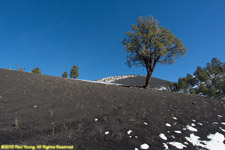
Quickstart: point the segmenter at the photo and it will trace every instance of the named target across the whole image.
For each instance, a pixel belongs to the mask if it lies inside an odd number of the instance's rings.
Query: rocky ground
[[[7,144],[16,144],[37,145],[41,144],[54,145],[74,145],[74,149],[97,150],[126,150],[149,149],[157,150],[170,149],[186,149],[190,150],[195,149],[210,149],[210,143],[214,147],[224,148],[225,122],[225,104],[224,100],[207,98],[182,94],[174,93],[167,91],[159,91],[152,89],[147,90],[140,88],[123,87],[114,85],[101,84],[49,76],[43,75],[37,75],[29,73],[0,69],[0,145]],[[214,144],[212,136],[217,138]]]

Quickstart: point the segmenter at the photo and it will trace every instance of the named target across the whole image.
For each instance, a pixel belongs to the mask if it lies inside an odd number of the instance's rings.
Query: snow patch
[[[165,143],[163,143],[163,148],[164,146],[165,150],[168,150],[169,148],[167,144]]]
[[[128,130],[127,133],[128,135],[133,132],[132,130]]]
[[[116,76],[108,77],[97,80],[95,81],[100,82],[105,82],[109,83],[114,82],[117,80],[123,79],[131,77],[135,77],[138,75],[126,75],[122,76]]]
[[[224,130],[221,126],[220,129],[224,132],[225,132],[225,128]]]
[[[188,146],[181,144],[183,143],[175,142],[169,142],[167,143],[177,148],[178,149],[182,149],[187,147]]]
[[[186,128],[191,131],[195,132],[199,131],[197,129],[189,125],[187,125]]]
[[[148,123],[144,122],[145,125],[148,125]]]
[[[161,137],[163,140],[167,140],[167,137],[162,133],[160,133],[159,137],[160,135],[160,139]]]
[[[197,136],[196,137],[193,133],[189,135],[191,136],[189,137],[185,137],[187,140],[188,141],[192,143],[192,145],[197,146],[208,149],[209,150],[224,150],[225,148],[225,144],[222,142],[225,140],[224,135],[221,134],[217,132],[215,134],[211,134],[206,137],[211,140],[209,141],[204,141],[198,140],[201,138]]]
[[[105,135],[109,134],[109,131],[107,131],[106,130]]]
[[[168,127],[170,127],[172,126],[168,123],[166,123],[167,128]]]
[[[182,133],[182,132],[178,130],[177,130],[173,132],[180,134]]]
[[[177,118],[175,117],[172,118],[175,120],[177,120]]]
[[[95,121],[98,121],[98,118],[95,118]]]
[[[200,123],[197,123],[197,124],[202,126],[204,124]]]
[[[141,145],[141,149],[148,149],[149,147],[149,145],[145,143]]]

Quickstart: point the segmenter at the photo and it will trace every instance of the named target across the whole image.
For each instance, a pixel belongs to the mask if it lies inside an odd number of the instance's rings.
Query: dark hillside
[[[132,88],[86,82],[82,81],[42,75],[37,75],[29,73],[0,69],[0,145],[4,144],[47,145],[74,145],[75,150],[81,149],[90,150],[131,150],[145,148],[156,150],[163,150],[167,145],[170,150],[177,149],[178,145],[174,142],[179,142],[181,146],[189,150],[196,149],[186,137],[190,137],[192,133],[204,140],[208,140],[207,135],[218,133],[220,135],[225,133],[225,105],[223,100],[206,98],[163,91],[159,91],[151,89],[147,90],[140,88]],[[166,140],[162,135],[167,136]],[[192,128],[188,127],[189,124]],[[192,129],[193,127],[197,132]]]
[[[146,81],[146,77],[144,76],[138,76],[134,77],[131,77],[123,79],[117,80],[116,79],[115,83],[123,84],[129,86],[144,86]],[[168,81],[152,77],[151,82],[151,87],[154,88],[160,88],[162,86],[166,86]]]

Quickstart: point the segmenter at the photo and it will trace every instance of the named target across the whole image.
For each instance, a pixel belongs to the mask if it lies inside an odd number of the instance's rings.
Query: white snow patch
[[[163,143],[163,147],[166,149],[163,150],[168,150],[169,147],[168,146],[166,143]]]
[[[164,86],[159,87],[161,88],[154,88],[157,90],[162,90],[160,91],[165,90],[166,90],[168,89]]]
[[[188,146],[181,144],[183,143],[175,142],[169,142],[167,143],[179,149],[182,149],[187,147]]]
[[[188,145],[188,142],[184,142],[185,145]]]
[[[197,126],[193,123],[191,123],[191,126]]]
[[[148,125],[148,123],[146,122],[143,123],[146,125]]]
[[[193,119],[192,121],[195,122],[197,121]]]
[[[191,136],[189,137],[184,137],[195,146],[197,146],[208,149],[209,150],[224,150],[225,148],[225,144],[222,142],[225,140],[224,135],[221,134],[217,132],[215,134],[211,134],[206,137],[211,140],[209,141],[204,141],[198,140],[201,138],[197,136],[196,137],[193,133],[189,135]]]
[[[37,108],[37,105],[34,105],[34,108]]]
[[[105,135],[109,134],[109,131],[107,131],[106,130]]]
[[[224,116],[218,115],[216,115],[220,118],[222,118]]]
[[[225,122],[221,122],[221,124],[225,125]]]
[[[195,132],[199,131],[197,129],[189,125],[187,125],[186,128],[191,131]]]
[[[172,126],[168,123],[166,123],[167,128],[168,127],[170,127]]]
[[[149,147],[149,145],[145,143],[141,145],[141,149],[148,149]]]
[[[159,137],[160,135],[160,139],[161,137],[163,140],[167,140],[167,137],[162,133],[160,133]]]
[[[224,132],[225,132],[225,128],[224,130],[221,126],[220,129]]]
[[[123,76],[116,76],[108,77],[97,80],[97,82],[105,82],[109,83],[113,82],[117,80],[123,79],[131,77],[135,77],[138,75],[125,75]]]
[[[218,124],[218,122],[213,122],[213,124]]]
[[[175,117],[172,118],[175,120],[177,120],[177,118]]]
[[[177,130],[173,132],[180,134],[182,133],[182,132],[178,130]]]
[[[175,139],[175,136],[173,135],[170,136]]]
[[[135,148],[135,150],[138,150],[138,148]]]
[[[202,126],[204,124],[200,123],[197,123],[197,124]]]
[[[127,133],[128,135],[133,132],[132,130],[128,130]]]
[[[95,118],[95,121],[98,121],[98,118]]]
[[[138,136],[135,136],[135,138],[138,138]]]

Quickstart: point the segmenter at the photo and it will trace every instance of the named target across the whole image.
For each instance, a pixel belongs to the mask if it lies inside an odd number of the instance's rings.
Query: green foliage
[[[62,75],[63,78],[68,78],[68,74],[66,70]]]
[[[202,82],[203,82],[207,81],[210,77],[208,73],[207,73],[205,69],[202,69],[202,67],[198,66],[196,72],[195,70],[194,74],[196,77],[197,78]]]
[[[163,27],[159,27],[158,22],[157,20],[150,16],[146,16],[144,17],[139,17],[137,20],[138,24],[136,25],[132,25],[132,30],[127,32],[126,35],[127,36],[122,42],[125,47],[127,51],[127,65],[130,67],[134,65],[137,66],[142,66],[146,68],[148,74],[146,79],[150,79],[151,76],[157,63],[164,64],[172,64],[174,63],[176,58],[180,57],[181,58],[187,51],[180,39],[176,38],[174,34],[168,29],[166,29]]]
[[[195,95],[196,93],[195,89],[194,88],[190,88],[190,92],[189,90],[190,94]]]
[[[34,68],[32,71],[32,73],[37,74],[41,74],[41,72],[39,68],[37,67],[38,68]]]
[[[209,94],[208,93],[208,89],[206,88],[207,87],[202,84],[200,84],[199,88],[199,92],[200,92],[205,95]]]
[[[190,84],[188,85],[194,86],[195,82],[196,84],[196,79],[192,76],[193,75],[187,74],[186,78],[187,84]]]
[[[169,91],[177,92],[179,89],[178,84],[175,82],[167,82],[167,85],[166,86]]]
[[[70,73],[70,78],[78,78],[79,76],[78,66],[74,65],[71,70]]]
[[[213,85],[208,89],[208,95],[210,96],[214,96],[216,94],[217,90]]]
[[[178,85],[179,89],[183,89],[184,91],[185,93],[188,87],[187,81],[186,78],[179,78],[178,81]]]
[[[212,75],[220,75],[225,73],[225,63],[222,62],[216,58],[213,58],[211,61],[211,63],[207,63],[207,65],[206,70]]]
[[[187,74],[186,78],[179,78],[178,83],[178,88],[176,89],[182,90],[186,92],[189,91],[190,94],[198,94],[200,93],[207,96],[212,97],[225,97],[225,63],[222,62],[216,58],[213,58],[210,63],[207,63],[207,66],[204,68],[198,66],[195,72],[193,77],[191,74]],[[170,85],[168,86],[171,87],[167,89],[169,89],[174,86]],[[191,88],[195,86],[197,86],[195,88]],[[199,89],[198,87],[199,85]]]

